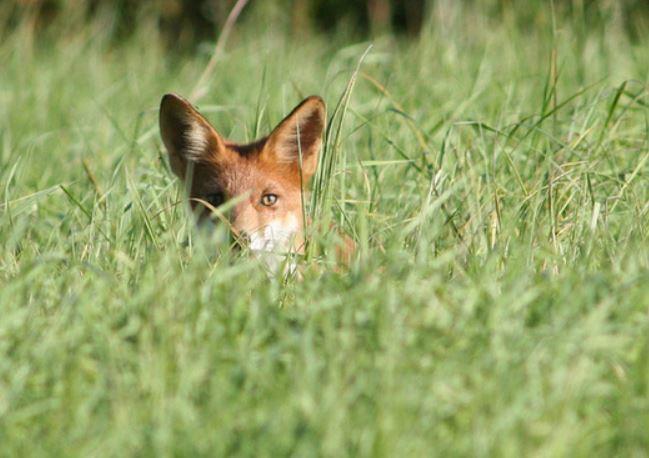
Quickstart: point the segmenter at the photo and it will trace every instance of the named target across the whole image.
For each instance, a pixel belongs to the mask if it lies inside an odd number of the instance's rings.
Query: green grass
[[[616,20],[591,25],[541,11],[538,22],[522,24],[506,14],[501,20],[451,2],[439,2],[420,40],[404,42],[386,37],[377,40],[355,74],[368,42],[350,43],[339,37],[294,38],[252,18],[239,26],[199,105],[224,135],[243,142],[267,131],[304,96],[315,92],[327,99],[330,115],[339,100],[343,101],[329,128],[326,169],[317,192],[320,218],[332,218],[357,240],[359,258],[347,273],[332,268],[332,236],[316,235],[313,243],[323,247],[305,262],[303,281],[269,279],[256,261],[237,257],[225,248],[223,231],[205,235],[195,229],[182,203],[182,191],[167,167],[157,128],[157,106],[163,92],[190,93],[209,57],[209,46],[190,56],[166,52],[146,21],[130,40],[112,45],[101,22],[35,42],[26,28],[19,28],[0,42],[0,454],[8,456],[246,455],[251,456],[648,456],[649,446],[649,34],[631,40]]]

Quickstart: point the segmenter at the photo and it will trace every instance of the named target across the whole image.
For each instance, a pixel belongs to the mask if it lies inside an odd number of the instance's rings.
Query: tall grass
[[[316,220],[330,219],[356,240],[360,257],[347,272],[332,265],[336,231],[315,230],[302,281],[269,278],[255,259],[239,258],[228,249],[225,227],[205,234],[193,226],[180,186],[169,171],[157,130],[157,106],[163,92],[189,93],[209,60],[210,45],[188,57],[170,53],[159,44],[155,27],[145,21],[128,41],[114,44],[100,19],[78,31],[41,41],[19,26],[0,45],[0,439],[2,455],[339,455],[420,456],[438,455],[647,456],[649,417],[649,201],[648,36],[629,37],[614,17],[590,25],[543,10],[540,21],[526,24],[513,13],[497,17],[458,2],[436,2],[420,40],[406,42],[387,37],[350,44],[343,34],[297,40],[254,16],[241,25],[219,63],[199,106],[224,136],[244,142],[270,130],[301,98],[314,92],[327,100],[331,118],[310,209]]]

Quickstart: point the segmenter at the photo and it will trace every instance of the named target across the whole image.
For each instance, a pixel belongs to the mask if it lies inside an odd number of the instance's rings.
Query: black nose
[[[239,249],[245,248],[245,247],[249,245],[250,241],[250,237],[245,233],[240,233],[236,234],[232,232],[231,231],[233,242],[233,246]]]

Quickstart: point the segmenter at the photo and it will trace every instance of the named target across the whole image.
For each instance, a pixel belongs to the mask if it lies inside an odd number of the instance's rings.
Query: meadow
[[[304,96],[318,93],[327,101],[330,119],[322,161],[309,210],[317,221],[332,221],[358,243],[357,256],[348,269],[335,266],[336,231],[313,232],[301,279],[269,276],[257,261],[230,249],[224,227],[212,232],[195,229],[180,186],[169,169],[157,126],[158,103],[165,92],[192,93],[211,55],[212,43],[187,54],[163,46],[154,23],[142,20],[132,35],[117,42],[111,39],[109,15],[79,27],[55,26],[38,37],[28,23],[6,32],[0,46],[0,436],[1,456],[648,456],[649,447],[649,33],[630,34],[616,15],[596,19],[558,14],[540,1],[532,21],[522,21],[517,13],[493,15],[470,3],[437,1],[418,38],[383,36],[361,41],[346,33],[297,37],[255,14],[238,23],[197,104],[224,136],[244,142],[266,133]]]

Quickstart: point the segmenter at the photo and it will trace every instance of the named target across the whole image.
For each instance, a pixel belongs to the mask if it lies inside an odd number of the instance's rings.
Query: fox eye
[[[218,207],[224,203],[225,197],[224,199],[224,194],[221,192],[218,192],[207,195],[205,200],[211,205],[214,207]]]
[[[276,194],[268,193],[269,194],[264,194],[261,199],[261,204],[268,207],[274,205],[277,201],[278,197]]]

